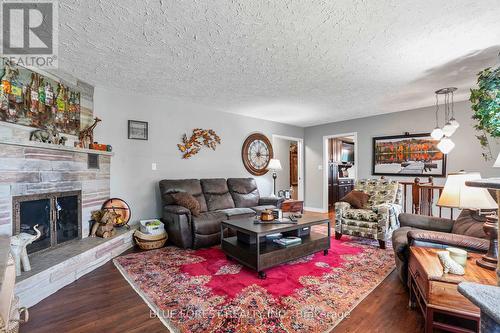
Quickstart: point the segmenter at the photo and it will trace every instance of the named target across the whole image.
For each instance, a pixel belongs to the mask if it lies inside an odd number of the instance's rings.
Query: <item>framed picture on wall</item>
[[[133,120],[129,120],[128,123],[128,139],[143,140],[148,140],[148,123],[146,122]]]
[[[373,148],[372,171],[372,175],[405,176],[416,176],[420,175],[427,176],[446,177],[446,155],[441,152],[437,147],[439,141],[432,138],[428,132],[421,134],[409,134],[393,136],[373,137]]]

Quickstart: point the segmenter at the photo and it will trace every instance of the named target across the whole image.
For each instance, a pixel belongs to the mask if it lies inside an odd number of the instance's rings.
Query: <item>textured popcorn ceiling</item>
[[[480,68],[495,64],[500,47],[500,4],[498,0],[449,1],[431,0],[395,1],[383,0],[309,0],[235,0],[179,1],[157,0],[60,0],[59,64],[61,69],[95,85],[184,100],[223,111],[304,126],[426,106],[434,103],[433,91],[441,87],[456,86],[460,88],[456,100],[465,100]]]

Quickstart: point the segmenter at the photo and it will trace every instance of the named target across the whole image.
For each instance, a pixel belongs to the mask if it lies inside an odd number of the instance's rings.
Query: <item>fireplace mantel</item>
[[[58,145],[39,142],[34,141],[18,140],[20,141],[12,140],[0,139],[0,144],[28,147],[64,151],[74,152],[86,154],[96,154],[100,155],[113,156],[113,152],[102,151],[90,149],[77,148],[73,147]]]

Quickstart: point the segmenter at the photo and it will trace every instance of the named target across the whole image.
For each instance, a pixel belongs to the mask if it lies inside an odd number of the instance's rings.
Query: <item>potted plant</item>
[[[482,154],[486,161],[494,158],[489,143],[489,138],[496,139],[500,137],[500,66],[496,68],[486,68],[478,74],[478,89],[471,89],[470,101],[471,101],[474,114],[472,118],[478,122],[473,126],[481,133],[477,136],[484,151]]]

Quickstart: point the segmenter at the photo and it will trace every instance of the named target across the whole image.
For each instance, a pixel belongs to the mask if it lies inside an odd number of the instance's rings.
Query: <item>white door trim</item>
[[[273,146],[275,145],[275,139],[281,139],[293,141],[297,141],[298,145],[297,149],[298,153],[298,174],[299,178],[298,187],[298,200],[304,200],[304,139],[302,138],[293,137],[273,134],[272,136]]]
[[[323,211],[328,213],[328,168],[329,170],[328,163],[328,139],[334,138],[352,136],[354,137],[355,153],[355,162],[354,166],[355,172],[356,177],[358,177],[358,137],[357,132],[352,132],[350,133],[344,133],[331,135],[323,136]]]

